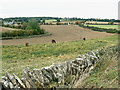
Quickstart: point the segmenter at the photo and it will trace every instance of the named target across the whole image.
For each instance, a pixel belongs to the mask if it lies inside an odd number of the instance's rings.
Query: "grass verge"
[[[77,88],[118,88],[118,77],[119,79],[118,74],[118,58],[117,60],[118,54],[118,50],[113,53],[113,51],[112,53],[110,49],[109,51],[108,51],[104,54],[96,65],[96,66],[93,72],[89,74],[91,75],[83,81],[82,80],[82,84],[79,84],[81,82],[78,82],[78,85]],[[113,48],[117,48],[119,47],[115,47]]]

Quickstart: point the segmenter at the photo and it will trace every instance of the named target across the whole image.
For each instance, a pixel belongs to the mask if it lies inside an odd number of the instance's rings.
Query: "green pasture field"
[[[75,22],[79,21],[80,22],[82,20],[75,20],[73,21],[61,19],[60,22]],[[55,19],[51,19],[49,20],[45,20],[46,23],[51,23],[49,22],[53,23],[51,22],[57,22],[57,20]]]
[[[117,45],[118,39],[118,35],[113,35],[108,37],[97,39],[92,39],[84,41],[83,40],[77,41],[68,42],[52,44],[42,44],[30,45],[26,47],[25,45],[12,45],[6,46],[8,45],[3,46],[2,51],[2,66],[3,70],[2,75],[5,75],[6,72],[14,73],[20,77],[22,76],[23,69],[26,67],[30,67],[28,68],[33,69],[35,68],[40,69],[42,67],[48,66],[52,64],[53,63],[57,63],[64,62],[69,60],[73,60],[79,55],[81,55],[90,52],[92,50],[101,49],[101,48],[110,46]]]
[[[57,21],[56,19],[51,19],[49,20],[45,20],[46,23],[54,22],[58,22]]]
[[[113,29],[117,29],[118,31],[118,25],[88,25],[91,26],[101,28]]]
[[[83,20],[76,20],[70,21],[72,20],[66,20],[62,19],[59,21],[64,22],[78,22],[76,21],[81,22]]]

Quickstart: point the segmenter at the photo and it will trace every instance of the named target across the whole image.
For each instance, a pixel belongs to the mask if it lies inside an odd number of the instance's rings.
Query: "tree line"
[[[22,27],[21,25],[21,29],[23,30],[16,30],[4,32],[2,33],[2,37],[5,38],[10,38],[15,37],[26,36],[39,35],[47,33],[46,31],[45,33],[45,30],[40,28],[40,25],[35,21],[29,21],[28,23],[24,23]]]
[[[31,20],[35,20],[39,22],[42,20],[46,20],[55,19],[59,22],[61,19],[67,21],[69,20],[70,21],[82,20],[83,21],[95,21],[108,22],[112,21],[115,22],[120,22],[120,20],[112,19],[101,19],[93,18],[89,18],[87,19],[74,17],[72,18],[64,17],[66,18],[56,17],[15,17],[13,18],[5,18],[3,19],[2,17],[2,21],[8,22],[12,22],[14,20],[16,22],[29,22]]]

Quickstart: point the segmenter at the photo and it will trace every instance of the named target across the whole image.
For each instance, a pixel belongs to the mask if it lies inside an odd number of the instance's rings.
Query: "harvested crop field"
[[[2,27],[2,32],[4,32],[16,30],[20,30],[21,29],[16,29],[12,28]]]
[[[47,43],[51,43],[51,40],[54,39],[59,43],[60,42],[73,41],[80,40],[85,37],[86,39],[99,38],[106,37],[112,35],[113,35],[113,34],[102,32],[93,31],[91,30],[82,28],[76,25],[42,25],[41,28],[43,28],[47,31],[53,34],[51,36],[41,37],[27,38],[19,39],[3,40],[2,39],[2,44],[5,45],[21,45],[27,43],[27,42],[31,44],[36,44]]]

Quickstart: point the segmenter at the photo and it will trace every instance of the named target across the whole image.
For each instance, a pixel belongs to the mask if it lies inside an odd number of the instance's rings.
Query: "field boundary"
[[[54,88],[56,86],[60,88],[62,87],[70,88],[74,87],[74,86],[78,80],[82,79],[82,75],[83,76],[88,73],[89,74],[93,72],[98,65],[96,65],[100,63],[98,62],[101,61],[102,56],[106,55],[105,54],[109,55],[117,52],[118,48],[119,47],[113,46],[112,47],[108,47],[104,49],[93,51],[90,52],[81,56],[80,56],[74,60],[66,62],[65,62],[58,64],[54,64],[50,66],[39,69],[34,69],[31,71],[30,72],[29,68],[25,68],[24,71],[23,78],[18,78],[14,73],[13,75],[7,72],[6,74],[7,75],[3,77],[1,82],[0,83],[3,87],[3,88],[7,88],[10,87],[10,89],[13,88],[44,88],[42,87],[49,88]],[[10,82],[12,84],[9,84]],[[7,82],[8,84],[6,84]]]
[[[97,32],[96,30],[96,32],[92,30],[79,27],[78,25],[41,25],[41,29],[42,28],[46,30],[46,32],[51,33],[50,35],[45,35],[44,37],[40,37],[42,34],[40,36],[33,38],[27,37],[29,38],[23,37],[24,40],[19,39],[21,40],[18,39],[20,38],[15,39],[17,38],[13,39],[15,38],[10,39],[12,38],[8,39],[9,38],[5,39],[7,40],[3,39],[3,43],[1,44],[6,45],[22,45],[26,43],[27,42],[31,43],[29,44],[34,44],[51,43],[51,40],[54,39],[58,42],[74,41],[78,40],[82,40],[82,38],[91,39],[105,37],[113,35],[113,34],[103,32],[101,33],[102,32]],[[32,35],[31,37],[33,37]],[[47,37],[48,36],[50,37]]]
[[[90,29],[94,31],[102,32],[111,33],[116,33],[120,32],[120,31],[116,29],[112,29],[111,27],[111,29],[103,28],[96,27],[87,25],[88,26],[84,25],[80,25],[79,23],[79,26],[85,28]]]
[[[0,38],[0,40],[4,40],[13,39],[17,39],[30,38],[38,37],[49,36],[53,34],[48,32],[46,34],[36,35],[28,36],[24,36],[12,37],[4,37]]]

